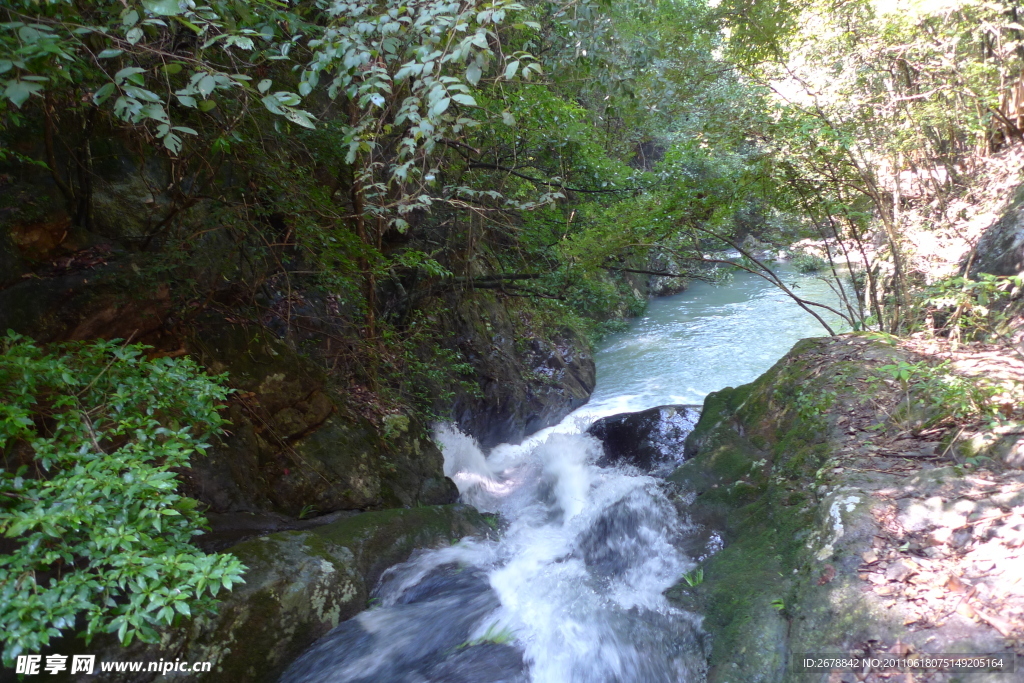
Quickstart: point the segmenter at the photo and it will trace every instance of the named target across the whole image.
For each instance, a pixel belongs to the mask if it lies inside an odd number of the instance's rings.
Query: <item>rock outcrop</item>
[[[214,320],[204,322],[186,344],[213,373],[226,372],[238,391],[228,407],[231,434],[219,440],[206,458],[195,459],[189,472],[184,474],[188,493],[208,504],[213,512],[274,511],[297,517],[303,512],[323,515],[334,511],[454,503],[458,489],[443,475],[443,456],[413,417],[397,414],[386,417],[383,430],[356,415],[347,414],[334,397],[323,372],[262,329]]]
[[[462,431],[473,436],[485,449],[503,443],[517,443],[530,434],[557,423],[568,414],[588,400],[596,382],[596,370],[588,342],[567,326],[553,332],[532,329],[529,318],[518,316],[495,296],[479,291],[473,297],[462,300],[456,308],[451,325],[459,351],[474,368],[479,391],[475,396],[464,393],[456,399],[452,414]]]
[[[986,229],[974,250],[975,256],[969,264],[969,276],[976,279],[980,272],[1000,276],[1014,276],[1024,273],[1024,185],[1018,189],[1009,206],[998,220]]]
[[[1024,478],[1015,459],[1021,445],[1012,429],[1003,437],[979,441],[962,437],[963,429],[936,428],[945,405],[919,405],[883,367],[925,359],[914,350],[856,335],[803,341],[754,383],[709,394],[698,425],[686,441],[690,458],[669,479],[681,486],[681,502],[694,523],[721,533],[725,547],[702,562],[702,581],[682,582],[668,592],[675,603],[705,616],[704,626],[712,635],[709,682],[840,681],[840,673],[797,674],[793,657],[799,653],[880,654],[983,652],[1013,655],[1013,645],[1024,632],[1024,590],[1017,585],[1024,533]],[[988,463],[985,469],[967,470],[966,460]],[[1007,680],[999,675],[979,675],[971,680]],[[979,446],[990,460],[978,460]]]
[[[586,431],[602,442],[604,455],[596,464],[603,466],[628,464],[646,472],[672,471],[685,460],[685,440],[696,424],[700,414],[700,406],[678,405],[666,405],[638,412],[614,415],[597,420]]]
[[[147,683],[152,680],[213,681],[220,683],[272,683],[296,656],[340,623],[365,609],[370,593],[386,568],[408,559],[414,549],[443,546],[469,536],[483,536],[491,530],[486,520],[469,506],[453,505],[367,512],[314,528],[280,532],[243,542],[227,549],[249,567],[244,583],[225,596],[215,615],[197,616],[175,628],[165,629],[158,645],[134,644],[125,649],[102,638],[88,647],[69,638],[55,649],[66,656],[80,651],[97,655],[97,668],[104,661],[157,661],[210,662],[210,673],[105,673],[103,680],[112,683]],[[93,675],[70,678],[84,683],[100,679]]]

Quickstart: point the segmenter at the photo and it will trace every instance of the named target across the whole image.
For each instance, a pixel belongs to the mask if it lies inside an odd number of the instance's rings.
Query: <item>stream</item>
[[[456,481],[463,500],[483,511],[499,513],[500,528],[492,537],[419,553],[386,573],[375,589],[372,608],[343,623],[311,647],[283,674],[282,683],[645,683],[702,680],[708,644],[699,616],[672,607],[662,594],[715,547],[693,543],[698,534],[686,521],[685,504],[669,499],[661,480],[630,467],[597,467],[602,445],[584,432],[599,417],[667,404],[700,404],[709,392],[754,380],[802,338],[825,334],[815,319],[761,278],[741,272],[726,286],[696,282],[685,293],[651,301],[647,311],[625,331],[606,337],[596,355],[598,383],[590,402],[557,424],[516,445],[500,445],[485,455],[474,441],[449,425],[438,426],[436,436],[445,454],[445,473]],[[836,297],[823,281],[782,268],[780,272],[802,297],[831,304]]]

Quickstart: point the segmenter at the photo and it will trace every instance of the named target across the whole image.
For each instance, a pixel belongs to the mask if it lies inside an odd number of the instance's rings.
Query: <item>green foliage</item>
[[[317,13],[267,0],[234,3],[216,2],[207,7],[167,0],[85,2],[78,0],[20,0],[10,7],[0,48],[0,82],[5,100],[20,110],[29,99],[72,88],[84,90],[95,107],[109,107],[116,118],[130,125],[143,124],[175,156],[182,150],[182,135],[198,135],[194,128],[174,124],[170,117],[175,110],[189,109],[208,114],[205,123],[218,121],[211,112],[223,101],[258,102],[272,114],[305,128],[315,128],[314,116],[300,107],[302,100],[320,88],[331,100],[341,95],[358,104],[361,117],[347,124],[348,159],[372,149],[377,112],[395,106],[394,126],[409,122],[397,161],[404,162],[422,146],[429,150],[442,138],[472,122],[448,111],[477,105],[470,92],[495,60],[491,45],[496,28],[523,5],[506,0],[492,0],[480,6],[454,4],[440,0],[384,3],[321,1]],[[541,71],[534,57],[521,51],[511,54],[498,79],[529,78]],[[257,82],[246,71],[264,72],[277,61],[300,72],[298,82],[280,68],[277,79],[291,84],[275,87],[275,78],[267,77]],[[409,174],[411,165],[399,165],[394,171],[399,178]]]
[[[183,136],[198,136],[196,128],[178,124],[185,110],[193,110],[200,125],[216,124],[214,109],[226,100],[246,103],[261,100],[269,111],[306,128],[314,126],[311,114],[297,107],[301,96],[287,90],[268,92],[271,82],[265,79],[256,87],[246,72],[257,65],[287,58],[293,43],[291,35],[283,35],[280,26],[304,26],[300,16],[276,2],[214,3],[211,7],[166,0],[123,2],[67,0],[18,0],[6,7],[7,20],[0,42],[0,84],[5,102],[21,110],[31,98],[51,98],[75,90],[86,102],[110,112],[127,126],[142,126],[174,156],[182,152]]]
[[[419,311],[403,330],[387,324],[382,330],[383,346],[380,360],[381,364],[382,393],[397,404],[407,404],[422,412],[426,420],[443,420],[445,416],[437,414],[437,410],[450,404],[458,391],[473,396],[479,395],[479,386],[474,381],[475,371],[458,350],[451,348],[436,329],[429,318]]]
[[[811,391],[800,390],[795,397],[792,403],[796,406],[798,415],[803,419],[808,420],[817,420],[821,418],[830,407],[834,404],[838,394],[834,390]]]
[[[805,273],[816,273],[826,268],[828,264],[821,258],[812,254],[801,253],[791,259],[790,263],[798,272]]]
[[[905,419],[909,420],[916,407],[923,409],[928,418],[923,427],[928,427],[948,420],[961,424],[980,419],[998,419],[1000,409],[993,399],[1001,392],[1001,388],[981,378],[968,377],[954,372],[948,360],[935,366],[925,361],[914,363],[898,362],[878,367],[878,376],[898,380],[905,394]]]
[[[142,345],[123,345],[117,342],[71,343],[45,350],[12,333],[0,343],[0,446],[8,466],[0,472],[0,532],[16,543],[13,552],[0,558],[0,623],[5,634],[3,656],[5,664],[22,652],[38,652],[63,631],[74,627],[78,618],[84,619],[86,638],[100,632],[116,633],[124,645],[136,637],[151,643],[159,636],[155,628],[212,608],[218,592],[242,581],[243,566],[231,555],[202,553],[189,542],[205,523],[193,500],[178,495],[175,469],[188,466],[190,455],[207,450],[207,439],[221,431],[225,421],[216,412],[228,394],[220,378],[206,377],[190,359],[146,359]]]
[[[1017,276],[1005,277],[981,272],[976,280],[960,276],[940,280],[924,292],[924,307],[926,316],[930,317],[938,331],[956,340],[970,341],[1000,334],[1000,327],[1009,320],[1005,305],[1024,288],[1024,278]]]
[[[460,644],[456,649],[461,649],[483,644],[494,644],[503,645],[515,641],[515,634],[511,627],[507,625],[500,628],[499,622],[494,622],[489,626],[484,635],[478,638],[470,640]]]
[[[702,566],[683,575],[683,579],[691,588],[702,584],[704,580],[704,572]]]

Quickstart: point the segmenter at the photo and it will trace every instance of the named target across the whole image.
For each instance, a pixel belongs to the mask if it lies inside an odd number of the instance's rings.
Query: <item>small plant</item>
[[[481,516],[488,525],[492,530],[497,530],[499,525],[499,519],[498,515],[494,514],[482,514]]]
[[[983,462],[991,462],[993,458],[983,455],[972,455],[964,457],[964,464],[972,468],[976,468],[981,466]]]
[[[785,610],[786,606],[784,600],[781,598],[776,598],[770,602],[770,605],[778,611],[781,612]]]
[[[908,417],[915,406],[921,406],[931,415],[924,426],[932,426],[946,420],[962,423],[979,418],[998,418],[998,406],[993,399],[1002,389],[983,380],[960,375],[953,372],[949,361],[933,366],[926,362],[910,363],[902,361],[882,366],[877,370],[881,376],[899,381],[905,396],[906,413]]]
[[[899,380],[903,382],[909,381],[911,377],[919,373],[921,364],[909,364],[902,360],[897,363],[882,366],[878,369],[880,373],[889,375],[895,380]]]
[[[794,401],[799,417],[805,420],[815,420],[821,417],[835,402],[837,395],[835,391],[829,390],[824,390],[819,392],[808,392],[800,391],[796,396]]]
[[[960,276],[940,281],[931,287],[924,302],[925,312],[929,325],[935,332],[948,336],[955,341],[968,341],[990,335],[999,335],[999,328],[1008,320],[1004,305],[1024,287],[1024,278],[1017,276],[1005,277],[980,272],[977,281]]]
[[[318,512],[318,508],[314,505],[310,504],[306,504],[301,510],[299,514],[299,519],[304,519],[315,516]]]
[[[488,643],[502,645],[512,642],[515,638],[514,633],[510,626],[499,627],[499,622],[494,622],[488,628],[484,635],[475,639],[466,641],[459,645],[456,649],[460,649]]]
[[[703,567],[700,567],[685,574],[684,573],[683,580],[691,587],[695,587],[703,583],[704,577]]]

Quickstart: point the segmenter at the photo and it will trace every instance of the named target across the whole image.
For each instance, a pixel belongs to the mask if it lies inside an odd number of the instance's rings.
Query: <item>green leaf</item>
[[[98,106],[103,104],[115,90],[115,85],[112,83],[107,83],[98,89],[93,96],[93,102]]]
[[[109,48],[101,51],[97,56],[98,59],[104,59],[113,58],[123,54],[123,51],[119,49]]]
[[[285,111],[275,94],[268,94],[262,98],[262,102],[267,109],[272,113],[280,115],[284,115]]]
[[[479,82],[482,75],[482,71],[479,65],[474,61],[468,66],[466,73],[466,79],[471,85],[476,86]]]
[[[302,110],[292,110],[285,112],[285,118],[306,128],[315,129],[315,125],[313,117],[309,113]]]
[[[198,35],[202,35],[203,31],[201,28],[179,16],[175,16],[174,19],[186,27],[193,31]]]
[[[162,16],[175,16],[182,13],[179,0],[143,0],[143,6],[151,13]]]
[[[435,118],[441,116],[449,107],[451,100],[449,97],[444,97],[433,104],[430,108],[430,116]]]
[[[472,96],[465,94],[456,94],[451,97],[454,101],[467,106],[476,106],[477,104],[475,100]]]
[[[17,81],[10,81],[4,91],[4,97],[10,101],[18,108],[34,93],[41,91],[44,87],[37,83],[15,80]]]
[[[266,93],[272,85],[272,79],[263,79],[258,83],[257,87],[258,91],[262,94]]]
[[[519,60],[514,60],[507,65],[504,74],[504,78],[507,80],[511,80],[515,75],[520,65]]]
[[[199,80],[196,87],[200,93],[204,98],[211,94],[216,87],[216,79],[211,75],[207,74]]]
[[[114,74],[114,82],[119,85],[132,76],[144,73],[145,70],[137,67],[125,67]]]

